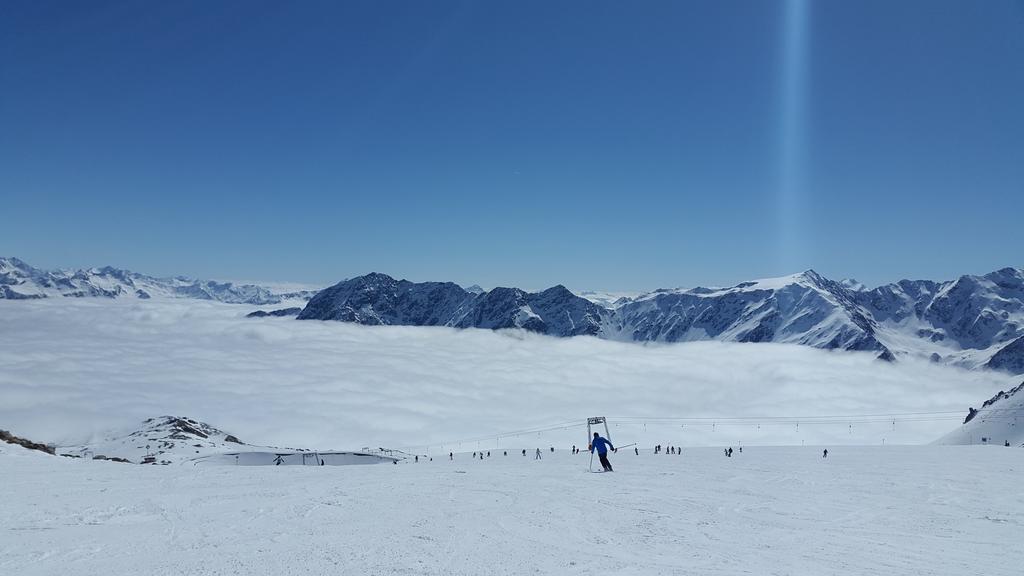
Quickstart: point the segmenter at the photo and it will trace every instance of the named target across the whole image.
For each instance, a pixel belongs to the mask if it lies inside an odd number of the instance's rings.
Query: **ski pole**
[[[632,443],[627,445],[615,447],[615,450],[617,450],[621,448],[626,448],[636,446],[637,443]]]

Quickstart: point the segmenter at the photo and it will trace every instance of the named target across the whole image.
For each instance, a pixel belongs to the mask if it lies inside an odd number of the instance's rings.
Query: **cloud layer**
[[[590,415],[608,415],[616,441],[684,445],[859,443],[913,443],[930,441],[958,425],[956,419],[886,422],[779,423],[764,417],[962,411],[1014,383],[1011,377],[909,361],[891,365],[874,360],[870,354],[839,353],[786,345],[706,342],[649,346],[583,337],[559,339],[518,332],[412,327],[377,327],[275,318],[245,319],[249,307],[183,300],[137,302],[90,299],[68,299],[33,302],[0,302],[0,426],[40,441],[79,444],[108,429],[132,427],[143,419],[164,413],[198,418],[253,443],[320,448],[431,445],[430,452],[584,444],[583,421]],[[571,422],[573,428],[493,438],[497,433]],[[702,424],[658,421],[658,417],[714,419]],[[445,442],[478,437],[493,437],[482,441]],[[738,424],[729,417],[752,417]]]

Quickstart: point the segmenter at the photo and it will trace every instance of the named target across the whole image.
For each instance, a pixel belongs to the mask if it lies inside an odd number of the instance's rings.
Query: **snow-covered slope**
[[[601,331],[602,316],[606,311],[590,301],[575,295],[563,286],[556,286],[540,292],[530,293],[514,288],[497,288],[476,296],[464,316],[449,325],[461,328],[487,328],[491,329],[520,328],[543,334],[559,336],[596,335]]]
[[[1024,373],[1024,336],[1022,336],[1003,346],[985,363],[985,367],[1004,371],[1015,374],[1019,374]]]
[[[397,465],[343,467],[262,467],[132,466],[45,456],[19,458],[0,454],[4,498],[0,498],[0,573],[11,576],[130,576],[243,574],[249,576],[364,575],[711,576],[746,575],[839,576],[1019,576],[1024,561],[1024,510],[1019,489],[1024,450],[971,447],[829,447],[829,458],[822,459],[820,446],[751,448],[726,459],[719,448],[692,449],[670,456],[624,450],[612,455],[613,474],[587,474],[589,454],[545,453],[542,461],[511,454],[477,461],[465,454]]]
[[[276,304],[284,300],[295,299],[308,300],[316,291],[302,290],[287,292],[274,291],[260,285],[190,279],[183,277],[157,278],[113,267],[93,268],[78,270],[42,270],[34,267],[17,258],[0,258],[0,299],[34,299],[52,297],[101,297],[116,298],[123,297],[145,299],[153,297],[180,297],[257,305]]]
[[[1024,446],[1024,381],[1021,384],[1007,391],[999,391],[995,396],[984,402],[980,409],[971,408],[964,422],[960,427],[934,442],[940,444],[982,444]]]
[[[243,443],[237,438],[200,421],[184,417],[164,416],[146,420],[134,430],[113,432],[85,445],[59,448],[59,453],[88,458],[118,458],[133,463],[171,464],[208,455],[234,451],[256,449]]]
[[[882,343],[891,348],[942,362],[973,368],[984,366],[1024,374],[1024,345],[1012,343],[1024,336],[1024,269],[1005,268],[982,276],[965,275],[953,281],[943,282],[906,280],[869,290],[858,291],[854,295],[856,301],[866,309],[878,324],[877,336]]]
[[[661,290],[626,301],[615,307],[606,324],[606,336],[629,340],[674,342],[712,339],[737,342],[778,342],[799,344],[828,349],[874,351],[887,359],[891,357],[889,351],[876,339],[874,322],[854,300],[848,290],[809,269],[803,273],[786,277],[742,283],[731,288],[700,288],[684,290]]]
[[[582,291],[574,291],[575,294],[599,305],[605,308],[612,308],[631,299],[643,294],[639,292],[614,292],[602,291],[584,290]]]

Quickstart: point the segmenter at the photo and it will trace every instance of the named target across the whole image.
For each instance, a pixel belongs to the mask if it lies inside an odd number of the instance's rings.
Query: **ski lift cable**
[[[572,428],[585,426],[585,423],[577,421],[563,423],[545,426],[541,426],[474,437],[439,442],[411,447],[407,448],[428,448],[434,446],[444,446],[448,445],[472,442],[479,442],[493,440],[497,441],[501,438],[526,434],[535,434],[558,430],[567,430]]]
[[[827,419],[874,418],[887,418],[911,416],[938,415],[962,415],[965,411],[908,412],[898,413],[823,415],[797,415],[775,416],[756,415],[752,416],[706,417],[663,417],[641,416],[611,416],[607,418],[621,421],[625,420],[664,421],[699,421],[703,420],[712,421],[735,420],[784,420]],[[994,408],[977,409],[978,413],[986,412],[1007,411],[1012,409]]]
[[[647,424],[706,426],[716,427],[720,425],[732,426],[791,425],[854,425],[871,424],[922,423],[961,420],[964,411],[932,411],[928,412],[914,412],[804,416],[739,416],[717,417],[679,417],[609,416],[607,420],[617,420],[616,424],[641,426],[646,430]],[[451,445],[471,442],[494,441],[514,436],[570,429],[585,426],[585,422],[575,420],[556,424],[541,426],[414,446],[404,447],[408,449]],[[1009,408],[983,408],[975,411],[975,418],[997,421],[1009,421],[1017,419],[1017,410]]]

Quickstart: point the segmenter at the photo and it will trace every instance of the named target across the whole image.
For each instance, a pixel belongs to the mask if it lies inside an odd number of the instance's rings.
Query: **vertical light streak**
[[[805,259],[805,240],[803,236],[804,218],[805,128],[807,83],[808,0],[784,0],[784,13],[782,34],[779,128],[779,174],[777,211],[778,241],[778,264],[786,271],[795,271],[809,264]]]

